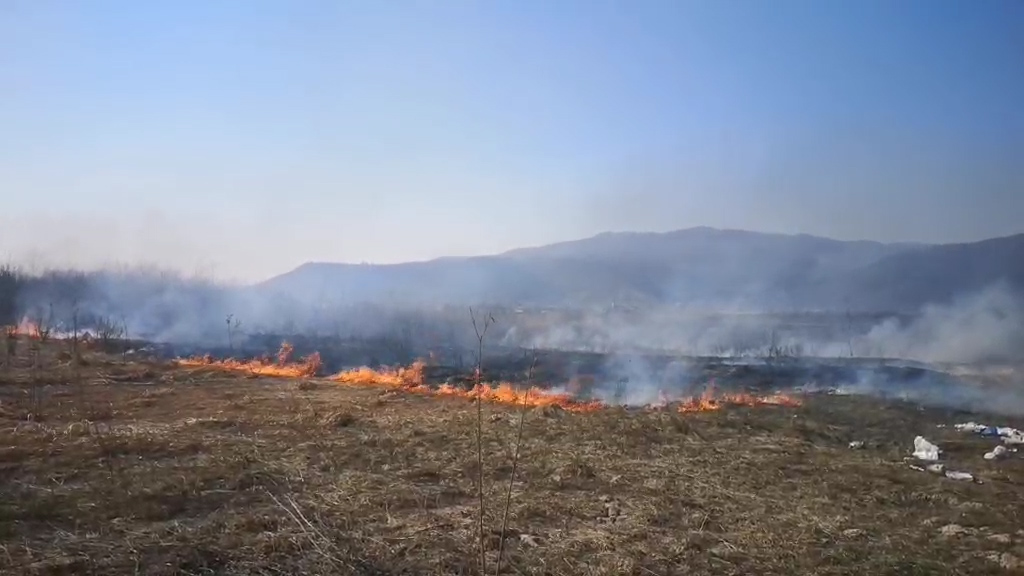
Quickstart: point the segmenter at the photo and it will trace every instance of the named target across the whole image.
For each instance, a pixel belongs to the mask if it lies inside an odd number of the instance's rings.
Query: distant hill
[[[995,284],[1003,284],[1015,292],[1024,293],[1024,233],[1012,236],[992,239],[971,243],[937,245],[907,250],[887,256],[865,267],[854,270],[843,279],[843,291],[846,298],[855,299],[864,307],[880,309],[909,308],[925,303],[948,302],[960,296],[977,292]]]
[[[806,235],[771,234],[699,227],[664,233],[605,233],[586,239],[506,252],[500,255],[389,265],[310,263],[256,286],[256,290],[298,298],[350,302],[376,301],[418,304],[461,304],[484,303],[508,305],[586,306],[618,304],[654,305],[661,304],[758,311],[824,309],[913,310],[928,302],[941,302],[1000,281],[1024,293],[1024,234],[972,243],[938,245],[843,241]]]

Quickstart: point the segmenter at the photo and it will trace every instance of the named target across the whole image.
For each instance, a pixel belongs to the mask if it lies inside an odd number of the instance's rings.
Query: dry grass
[[[135,364],[94,356],[80,369],[83,385],[68,384],[70,369],[48,356],[48,368],[34,378],[25,363],[0,378],[0,571],[15,574],[468,574],[477,573],[476,406],[462,398],[440,398],[318,381],[235,377],[206,370]],[[992,574],[1024,557],[1022,486],[1024,463],[1019,457],[991,463],[981,457],[992,441],[938,427],[967,417],[863,399],[824,396],[809,399],[802,407],[737,408],[707,413],[634,412],[618,409],[576,415],[549,408],[527,412],[510,506],[503,574]],[[484,404],[483,451],[488,564],[493,571],[519,421],[516,407]],[[924,434],[947,450],[950,466],[976,473],[984,483],[958,482],[910,469],[904,459],[915,435]],[[941,530],[952,523],[965,528],[963,533],[942,537]],[[852,440],[866,441],[865,450],[848,449]]]

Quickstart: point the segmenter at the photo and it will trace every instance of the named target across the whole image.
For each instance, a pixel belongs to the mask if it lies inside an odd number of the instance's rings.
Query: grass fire
[[[474,367],[454,376],[428,358],[403,367],[326,370],[319,354],[296,355],[292,344],[250,360],[204,356],[173,359],[103,351],[96,340],[36,339],[22,335],[0,374],[0,481],[8,497],[0,506],[0,568],[11,574],[118,574],[144,567],[148,574],[317,574],[480,573],[480,550],[488,573],[695,574],[889,573],[895,567],[920,573],[985,574],[1014,568],[1024,553],[1019,523],[1024,466],[1018,457],[988,459],[991,440],[951,427],[953,421],[994,417],[860,395],[736,389],[737,367],[717,366],[700,392],[688,395],[662,389],[657,400],[640,406],[598,397],[599,377],[576,375],[561,384],[535,377],[546,369],[536,357],[519,379]],[[970,471],[970,482],[928,472],[909,455],[918,434],[940,445],[944,467]]]
[[[374,369],[363,367],[342,371],[327,377],[327,380],[343,385],[377,387],[430,396],[447,397],[480,398],[487,402],[534,407],[552,406],[572,412],[588,412],[608,408],[608,404],[602,400],[578,398],[572,394],[547,387],[531,385],[523,389],[510,382],[488,383],[477,383],[466,389],[447,384],[432,387],[428,385],[424,374],[425,362],[421,360],[408,366],[395,369]],[[320,355],[315,353],[297,362],[290,362],[291,346],[284,342],[275,362],[268,356],[247,361],[234,359],[214,360],[210,357],[177,359],[177,364],[188,367],[202,367],[244,374],[251,376],[314,377],[320,365]],[[801,406],[800,398],[784,394],[761,396],[739,393],[717,394],[713,382],[700,397],[684,397],[670,399],[662,392],[660,401],[644,408],[664,408],[673,404],[681,413],[717,410],[730,406]]]

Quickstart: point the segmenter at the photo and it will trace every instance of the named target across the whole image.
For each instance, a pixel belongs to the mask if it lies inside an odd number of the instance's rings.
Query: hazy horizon
[[[667,231],[700,226],[856,240],[941,243],[974,241],[1024,232],[1024,3],[907,2],[811,3],[593,2],[292,3],[191,0],[172,4],[117,2],[9,2],[0,9],[0,159],[0,260],[33,265],[96,267],[107,263],[150,264],[240,281],[259,281],[307,262],[390,263],[487,254],[589,237],[607,231]]]

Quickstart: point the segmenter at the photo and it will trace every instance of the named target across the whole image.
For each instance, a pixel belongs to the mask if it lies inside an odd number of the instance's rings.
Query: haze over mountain
[[[472,302],[511,305],[586,306],[627,305],[669,305],[752,311],[822,309],[826,310],[909,311],[930,303],[941,303],[993,285],[1004,284],[1014,291],[1024,292],[1024,234],[962,244],[921,244],[842,241],[807,235],[787,235],[698,227],[663,233],[605,233],[585,239],[511,251],[492,256],[436,259],[431,261],[389,265],[309,263],[257,285],[257,290],[300,298],[350,302],[373,301],[419,304],[461,304]]]

